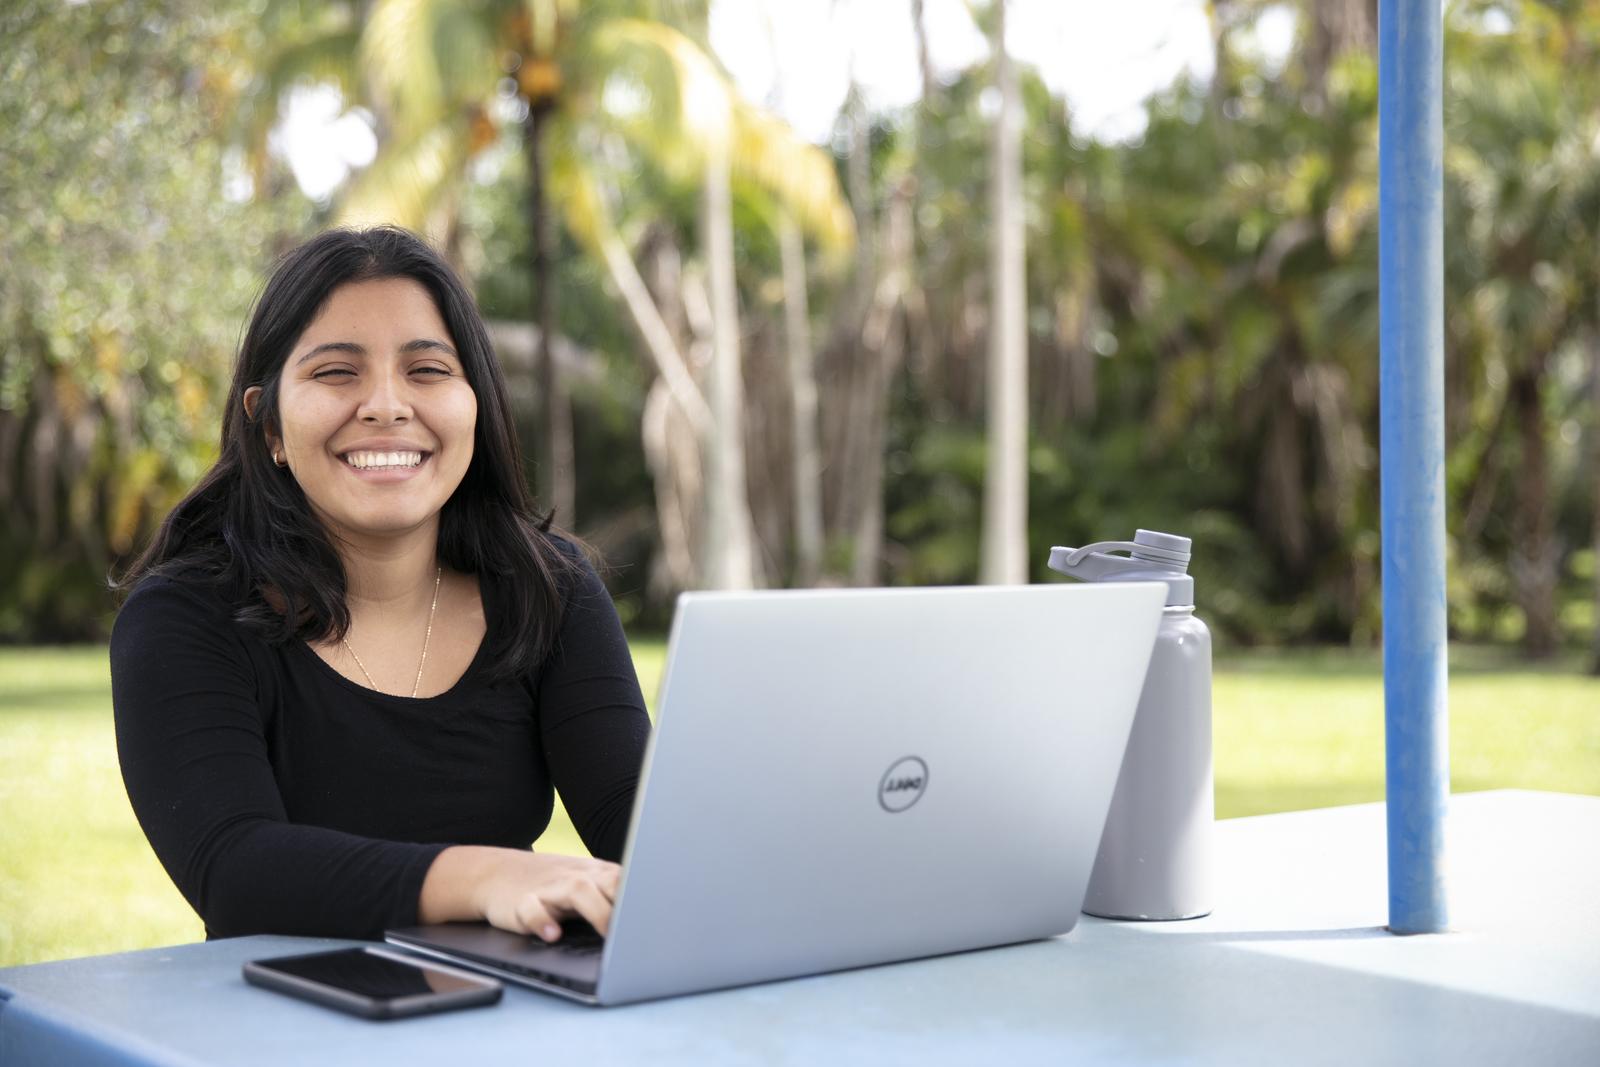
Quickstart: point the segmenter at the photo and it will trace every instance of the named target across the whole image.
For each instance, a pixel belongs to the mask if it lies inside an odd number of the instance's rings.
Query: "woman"
[[[580,917],[605,932],[649,725],[626,643],[609,595],[576,548],[536,519],[527,494],[503,378],[471,296],[439,256],[405,230],[324,232],[281,261],[258,302],[236,364],[216,465],[166,519],[152,545],[120,582],[131,593],[113,628],[111,662],[118,750],[132,806],[164,867],[215,937],[260,933],[377,937],[385,927],[470,919],[554,941],[562,919]],[[559,791],[593,859],[530,852],[552,811],[552,786]]]

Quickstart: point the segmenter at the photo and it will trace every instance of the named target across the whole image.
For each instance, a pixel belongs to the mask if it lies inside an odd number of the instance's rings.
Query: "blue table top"
[[[1454,933],[1401,939],[1386,932],[1383,806],[1369,805],[1225,821],[1218,825],[1219,907],[1209,918],[1176,923],[1113,923],[1086,917],[1072,934],[1055,940],[616,1008],[594,1009],[512,986],[498,1007],[385,1023],[366,1022],[248,986],[239,975],[243,961],[348,943],[267,936],[0,969],[0,1064],[439,1064],[488,1062],[870,1064],[922,1062],[1316,1063],[1600,1063],[1600,798],[1498,791],[1455,797],[1452,802],[1450,867]]]

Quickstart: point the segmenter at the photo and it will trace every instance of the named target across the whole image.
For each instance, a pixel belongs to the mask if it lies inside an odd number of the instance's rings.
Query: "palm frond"
[[[786,123],[742,99],[715,63],[694,41],[666,25],[621,17],[607,22],[596,31],[597,46],[618,76],[628,77],[650,103],[635,120],[614,122],[620,133],[672,176],[687,177],[687,163],[700,164],[713,150],[726,150],[734,180],[748,182],[772,195],[808,233],[831,251],[848,251],[855,239],[853,218],[840,188],[831,159],[823,151],[800,138]]]
[[[442,114],[445,97],[440,68],[435,52],[435,36],[440,7],[435,0],[374,0],[360,39],[360,62],[379,101],[413,128],[430,123]]]
[[[593,48],[608,69],[629,74],[651,97],[665,105],[658,113],[675,112],[669,116],[680,135],[703,152],[718,142],[728,144],[731,134],[734,91],[710,57],[686,36],[666,25],[633,18],[617,18],[603,23],[593,34]]]
[[[438,17],[434,28],[433,49],[445,106],[453,112],[458,104],[487,100],[494,93],[496,84],[504,73],[500,60],[502,45],[497,42],[493,23],[476,10],[464,6],[446,5]]]
[[[372,164],[357,177],[340,202],[336,220],[341,225],[362,226],[391,223],[418,230],[423,230],[437,202],[463,172],[467,161],[469,130],[462,124],[438,123],[420,133],[386,144]]]
[[[834,254],[848,253],[855,243],[854,219],[840,187],[832,159],[823,150],[801,138],[786,122],[741,100],[735,106],[730,160],[734,178],[751,182],[770,193],[791,213],[800,227]]]

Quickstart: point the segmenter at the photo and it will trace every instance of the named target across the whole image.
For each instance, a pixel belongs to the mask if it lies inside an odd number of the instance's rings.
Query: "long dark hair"
[[[451,267],[420,238],[398,227],[326,231],[282,257],[260,296],[238,355],[222,424],[219,458],[207,474],[164,520],[148,548],[112,586],[124,596],[149,575],[210,584],[233,606],[235,620],[270,642],[341,639],[350,625],[344,566],[296,480],[276,466],[262,430],[278,435],[279,376],[293,346],[335,290],[346,283],[385,278],[411,278],[428,290],[457,347],[464,374],[478,401],[473,456],[462,482],[441,509],[438,554],[452,569],[493,577],[489,629],[494,677],[505,678],[533,668],[551,649],[577,557],[557,544],[549,515],[538,517],[528,491],[503,375],[476,304]],[[251,414],[245,413],[244,393],[257,385],[262,390]]]

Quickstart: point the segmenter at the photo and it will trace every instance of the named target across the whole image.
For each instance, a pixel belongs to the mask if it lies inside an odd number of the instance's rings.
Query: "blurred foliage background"
[[[1026,561],[1038,581],[1050,545],[1129,537],[1140,525],[1193,536],[1201,612],[1230,644],[1375,643],[1379,636],[1376,17],[1371,0],[1211,3],[1215,75],[1181,78],[1149,99],[1143,135],[1114,141],[1089,136],[1033,68],[1013,63],[1022,177],[1012,199],[995,198],[995,57],[952,72],[931,69],[916,0],[911,39],[871,45],[919,52],[924,93],[905,109],[872,109],[852,90],[829,144],[808,144],[760,102],[743,99],[709,45],[706,0],[361,0],[154,0],[126,3],[14,0],[0,19],[0,641],[27,643],[102,639],[114,609],[105,582],[214,457],[220,405],[243,321],[274,257],[327,224],[399,221],[434,239],[476,290],[513,382],[530,472],[543,502],[603,552],[624,619],[638,629],[664,626],[675,591],[693,586],[960,583],[978,579],[986,500],[995,213],[1020,221],[1026,248]],[[1599,671],[1600,417],[1600,5],[1574,0],[1453,0],[1445,8],[1447,473],[1452,637],[1515,646],[1530,658],[1583,648]],[[292,176],[279,136],[291,96],[328,85],[375,144],[373,159],[323,201],[309,199]],[[1235,45],[1262,17],[1291,12],[1295,43],[1281,63]],[[971,18],[993,35],[1005,9],[973,0]]]

